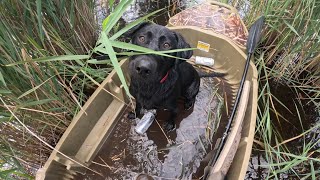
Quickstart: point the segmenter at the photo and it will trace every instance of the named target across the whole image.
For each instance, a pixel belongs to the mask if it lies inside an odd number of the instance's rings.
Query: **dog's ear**
[[[190,46],[179,33],[175,33],[175,35],[177,39],[177,49],[191,48]],[[185,51],[177,52],[176,56],[182,58],[187,59],[191,58],[192,54],[193,56],[193,52],[192,50],[189,50]]]
[[[123,34],[124,37],[129,38],[131,39],[136,32],[140,29],[146,26],[152,24],[149,22],[144,22],[140,23],[137,25],[133,27],[129,30]]]

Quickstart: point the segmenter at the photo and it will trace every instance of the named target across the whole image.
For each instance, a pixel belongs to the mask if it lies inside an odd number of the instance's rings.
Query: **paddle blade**
[[[256,20],[254,24],[251,27],[249,31],[249,35],[247,41],[247,48],[248,54],[252,54],[254,51],[259,41],[260,41],[261,33],[265,18],[266,17],[262,16],[257,20]]]

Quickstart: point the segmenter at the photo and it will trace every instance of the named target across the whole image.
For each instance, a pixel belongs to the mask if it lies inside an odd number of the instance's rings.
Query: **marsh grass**
[[[263,48],[264,55],[263,59],[266,64],[273,67],[273,71],[274,77],[280,79],[282,78],[290,84],[296,81],[306,86],[303,88],[309,88],[318,81],[320,72],[319,65],[320,61],[319,56],[319,45],[320,39],[319,35],[320,25],[319,21],[320,13],[320,2],[315,0],[297,1],[293,0],[283,1],[260,1],[250,0],[251,7],[245,17],[245,22],[249,27],[259,15],[266,15],[266,27],[264,33],[264,37],[261,48]],[[242,3],[238,3],[237,6],[241,6]]]
[[[83,57],[76,59],[72,58],[72,54],[87,54],[95,44],[98,36],[95,31],[97,24],[95,20],[92,1],[68,1],[30,0],[24,1],[10,0],[0,2],[0,89],[1,98],[5,103],[0,104],[0,170],[0,177],[4,179],[17,178],[30,178],[35,172],[46,160],[51,150],[28,132],[13,116],[8,110],[13,111],[16,116],[23,120],[23,124],[33,131],[43,140],[54,146],[71,121],[72,117],[87,98],[82,92],[86,89],[94,85],[84,77],[80,70],[86,68],[88,73],[100,83],[107,74],[109,70],[102,69],[94,70],[87,67],[83,61]],[[47,61],[43,64],[30,60],[51,56],[66,55],[64,61]],[[29,62],[12,66],[6,66],[18,62]]]
[[[319,147],[320,140],[315,137],[317,137],[316,130],[320,128],[320,123],[306,125],[302,116],[301,108],[297,108],[301,105],[298,98],[294,100],[296,109],[289,108],[287,104],[282,103],[272,92],[271,88],[274,84],[271,82],[273,77],[267,73],[270,69],[265,64],[260,62],[257,67],[260,75],[259,89],[260,93],[258,99],[259,103],[258,110],[258,114],[255,139],[256,145],[254,149],[261,154],[268,164],[261,165],[261,168],[267,169],[267,173],[262,175],[267,179],[277,179],[284,175],[286,177],[297,178],[301,179],[313,176],[318,176],[312,168],[310,168],[310,164],[315,165],[318,167],[320,162],[317,148]],[[285,129],[292,126],[295,120],[293,119],[287,119],[288,114],[297,114],[298,122],[301,127],[295,127],[302,133],[288,138],[289,134],[283,134],[289,131],[280,129],[284,128]],[[286,109],[286,113],[282,113],[278,110],[279,106]],[[262,54],[258,60],[263,61],[263,56]],[[291,132],[297,131],[294,127]],[[285,125],[282,128],[280,124]]]
[[[303,107],[310,107],[315,108],[314,116],[320,116],[319,110],[320,106],[319,102],[320,96],[319,80],[320,72],[319,47],[320,37],[320,2],[315,0],[298,1],[292,0],[282,1],[270,0],[272,1],[244,0],[228,2],[240,9],[245,8],[244,13],[245,23],[249,26],[253,23],[255,19],[261,15],[266,16],[266,24],[263,34],[264,39],[261,42],[256,54],[255,63],[257,67],[259,75],[259,99],[258,114],[255,138],[255,151],[260,152],[268,164],[260,166],[267,170],[264,178],[269,179],[278,179],[284,175],[288,178],[307,179],[318,179],[319,157],[319,141],[315,132],[319,131],[320,126],[319,122],[314,122],[306,125],[306,119],[302,119]],[[272,91],[273,82],[284,84],[289,87],[296,93],[295,100],[295,108],[289,108],[289,104],[280,101]],[[300,127],[295,127],[303,131],[285,140],[286,134],[280,129],[285,127],[279,127],[279,124],[291,123],[292,119],[287,119],[288,115],[287,113],[296,114]],[[286,112],[278,110],[279,104]],[[294,142],[298,142],[299,146],[294,146]]]
[[[215,101],[217,101],[216,104],[217,107],[213,109],[209,106],[208,105],[207,111],[208,115],[207,116],[207,121],[208,121],[206,129],[206,136],[207,141],[211,143],[216,132],[217,132],[222,116],[222,110],[224,106],[224,99],[221,95],[219,91],[219,86],[221,86],[220,82],[214,87],[212,87],[213,91],[210,97],[210,99],[209,104],[210,104]]]

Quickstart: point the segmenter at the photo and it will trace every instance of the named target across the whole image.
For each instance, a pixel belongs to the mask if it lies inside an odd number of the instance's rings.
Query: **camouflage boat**
[[[106,174],[103,170],[94,170],[92,164],[98,164],[96,159],[101,159],[101,153],[108,151],[120,141],[112,141],[111,137],[118,133],[123,134],[122,129],[117,127],[123,122],[124,116],[128,110],[128,99],[116,73],[113,70],[97,89],[89,99],[78,114],[73,120],[60,140],[44,166],[37,173],[36,179],[46,179],[50,180],[63,179],[108,179],[108,174],[112,169],[107,161],[103,166],[109,166]],[[223,81],[227,84],[230,92],[228,96],[228,101],[225,100],[226,111],[231,109],[237,92],[244,67],[246,58],[245,49],[246,40],[248,32],[237,12],[234,8],[224,4],[209,1],[203,4],[185,10],[172,17],[169,21],[168,27],[173,30],[182,34],[192,47],[197,47],[190,62],[195,64],[195,57],[211,58],[215,62],[210,66],[202,66],[201,68],[208,71],[222,72],[227,74]],[[257,111],[257,70],[251,61],[241,98],[231,131],[216,163],[212,167],[205,164],[208,175],[208,179],[244,179],[248,165],[253,142]],[[125,73],[127,66],[127,60],[122,60],[120,65]],[[154,179],[170,179],[155,175],[157,171],[148,177]],[[78,174],[91,174],[101,174],[92,178],[82,178],[85,176]],[[113,160],[116,161],[123,156],[129,156],[119,152],[119,156],[112,156]],[[140,172],[136,167],[136,172],[133,172],[135,178],[139,179]],[[190,178],[193,176],[179,176],[180,180]],[[134,179],[133,176],[120,176],[124,179]],[[126,135],[123,142],[128,142]],[[219,142],[219,138],[215,138],[215,142]],[[123,152],[127,154],[130,150]],[[153,161],[149,157],[148,161]],[[204,159],[205,155],[200,158]],[[127,79],[130,82],[129,76]]]

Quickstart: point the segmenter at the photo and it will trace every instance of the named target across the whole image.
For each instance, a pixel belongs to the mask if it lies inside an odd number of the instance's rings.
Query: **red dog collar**
[[[160,80],[160,83],[164,83],[167,78],[168,78],[169,72],[169,70],[164,77]]]

